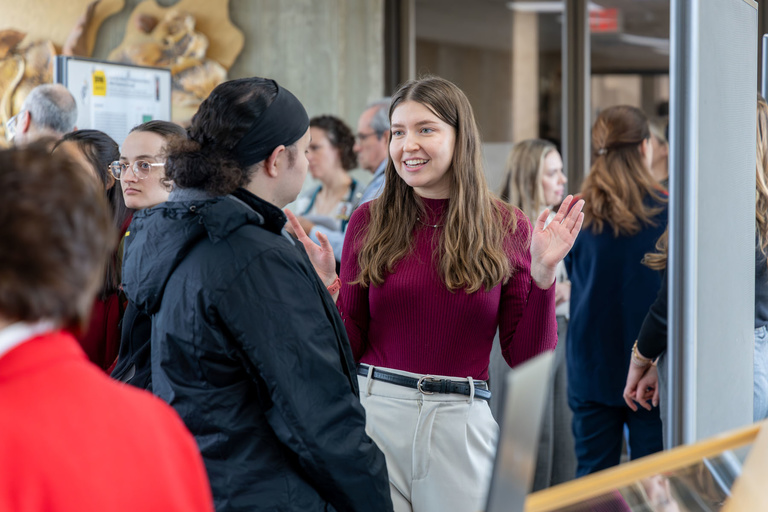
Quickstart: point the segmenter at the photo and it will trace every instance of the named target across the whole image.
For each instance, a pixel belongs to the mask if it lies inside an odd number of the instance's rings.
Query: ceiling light
[[[508,9],[517,12],[550,13],[560,13],[564,11],[564,2],[560,1],[510,1],[506,4]],[[603,10],[603,7],[593,2],[588,2],[587,8],[589,12]]]

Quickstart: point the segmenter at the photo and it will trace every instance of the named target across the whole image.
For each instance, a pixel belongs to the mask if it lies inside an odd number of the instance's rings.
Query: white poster
[[[133,126],[152,120],[170,120],[171,112],[171,74],[169,69],[144,67],[69,57],[58,57],[57,62],[57,81],[64,84],[74,95],[78,106],[78,129],[90,128],[106,132],[120,145]]]

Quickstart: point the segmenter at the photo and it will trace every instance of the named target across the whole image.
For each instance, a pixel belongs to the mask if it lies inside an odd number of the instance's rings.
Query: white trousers
[[[498,426],[492,415],[487,401],[458,394],[423,394],[418,390],[372,379],[364,376],[358,376],[361,402],[367,414],[366,429],[368,434],[385,454],[395,512],[478,512],[484,508],[492,471],[498,435]],[[385,368],[379,369],[416,378],[423,375]],[[469,380],[452,377],[436,376],[465,382]]]

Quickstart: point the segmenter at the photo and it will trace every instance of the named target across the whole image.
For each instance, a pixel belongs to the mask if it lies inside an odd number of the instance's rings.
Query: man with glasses
[[[6,123],[6,137],[16,146],[26,146],[30,144],[47,140],[51,145],[65,134],[76,129],[77,113],[77,107],[74,97],[62,84],[43,84],[32,90],[23,103],[20,112]]]
[[[373,173],[373,177],[365,189],[359,201],[354,208],[379,196],[383,190],[385,179],[385,171],[388,155],[389,133],[389,115],[390,97],[385,97],[368,105],[359,118],[355,140],[354,150],[357,154],[359,167]],[[327,237],[333,249],[334,255],[337,261],[341,261],[345,232],[332,231],[317,225],[300,216],[298,219],[304,230],[314,242],[319,244],[318,231]]]

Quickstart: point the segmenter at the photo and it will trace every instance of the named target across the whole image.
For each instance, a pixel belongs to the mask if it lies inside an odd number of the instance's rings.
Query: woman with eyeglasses
[[[136,210],[150,208],[167,201],[172,187],[164,172],[165,149],[169,142],[181,138],[186,138],[186,131],[174,123],[154,120],[134,127],[124,141],[117,161],[112,162],[111,169],[113,176],[120,181],[124,199],[127,206]],[[123,320],[121,341],[117,363],[112,373],[113,378],[143,389],[151,389],[150,343],[151,331],[150,318],[142,313],[129,301],[126,308]],[[122,246],[118,252],[122,258]]]
[[[110,173],[110,163],[119,157],[119,148],[117,143],[105,133],[95,130],[79,130],[64,135],[55,145],[52,152],[55,155],[64,155],[81,168],[98,179],[104,190],[109,203],[115,232],[123,233],[131,217],[131,210],[127,209],[119,189],[115,184],[115,179]],[[116,251],[107,263],[100,291],[94,302],[88,327],[75,335],[91,362],[108,372],[117,357],[120,340],[120,329],[119,324],[123,310],[119,300],[120,266],[117,253],[119,239],[116,236],[114,247]]]

